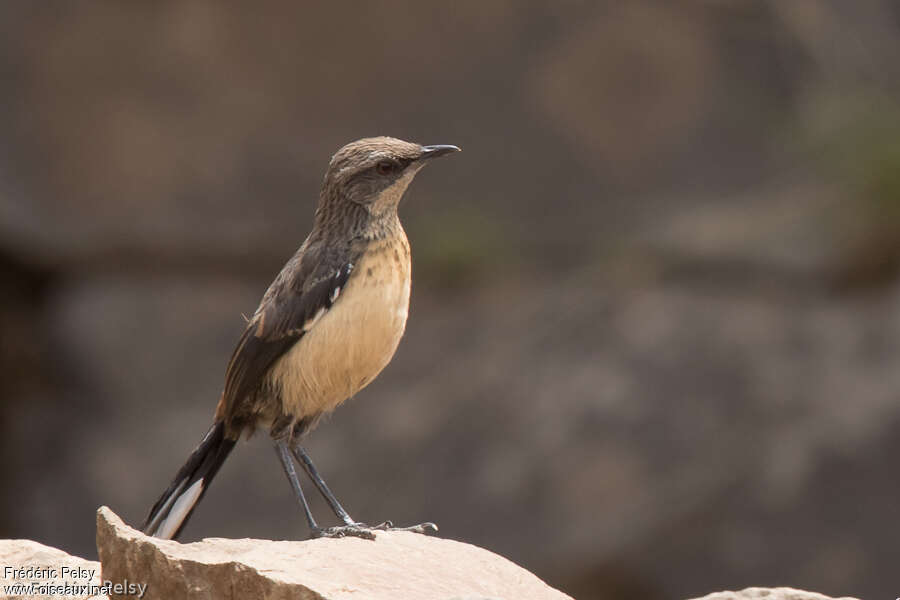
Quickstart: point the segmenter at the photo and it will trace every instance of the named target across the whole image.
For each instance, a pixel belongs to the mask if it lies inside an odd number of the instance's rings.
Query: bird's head
[[[373,216],[381,216],[395,211],[400,200],[415,175],[430,159],[459,151],[458,147],[450,145],[439,145],[425,146],[389,137],[373,137],[355,141],[341,148],[332,158],[323,185],[322,202],[350,203],[363,207]]]

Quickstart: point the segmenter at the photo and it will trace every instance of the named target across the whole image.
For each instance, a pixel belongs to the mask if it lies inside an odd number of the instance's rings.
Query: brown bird
[[[239,341],[227,366],[224,389],[216,409],[213,425],[150,512],[142,528],[146,534],[171,539],[179,535],[192,512],[237,441],[261,426],[269,431],[284,470],[308,522],[312,537],[353,535],[373,539],[375,530],[394,529],[389,521],[373,528],[354,521],[322,480],[300,442],[319,420],[372,381],[391,360],[406,327],[411,283],[410,246],[397,214],[398,203],[415,175],[430,159],[460,150],[452,145],[425,146],[387,137],[360,139],[341,148],[332,158],[323,183],[311,233],[268,288]],[[292,458],[296,459],[344,525],[325,528],[318,526],[303,494]],[[402,529],[424,533],[438,529],[431,522]]]

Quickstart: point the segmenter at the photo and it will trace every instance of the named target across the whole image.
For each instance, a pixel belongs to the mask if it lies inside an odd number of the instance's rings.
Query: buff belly
[[[353,273],[335,303],[293,347],[272,368],[269,375],[270,384],[280,395],[284,412],[298,419],[330,412],[373,380],[393,357],[404,331],[408,313],[410,289],[409,247],[404,244],[382,244],[369,250],[354,267]]]

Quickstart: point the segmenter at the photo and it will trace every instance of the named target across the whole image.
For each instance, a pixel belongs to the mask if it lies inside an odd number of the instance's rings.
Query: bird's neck
[[[348,239],[380,239],[394,235],[402,234],[403,230],[397,214],[396,206],[391,206],[377,213],[372,212],[371,207],[343,198],[322,198],[316,211],[314,229],[325,235]]]

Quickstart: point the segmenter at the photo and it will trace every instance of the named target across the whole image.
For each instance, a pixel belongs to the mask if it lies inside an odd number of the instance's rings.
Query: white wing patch
[[[342,287],[337,285],[332,292],[330,298],[330,303],[333,304],[337,299],[342,291]],[[346,270],[347,278],[348,278],[353,269],[353,263],[349,263],[344,267]],[[341,277],[341,269],[338,269],[335,274],[335,278],[338,279]]]

